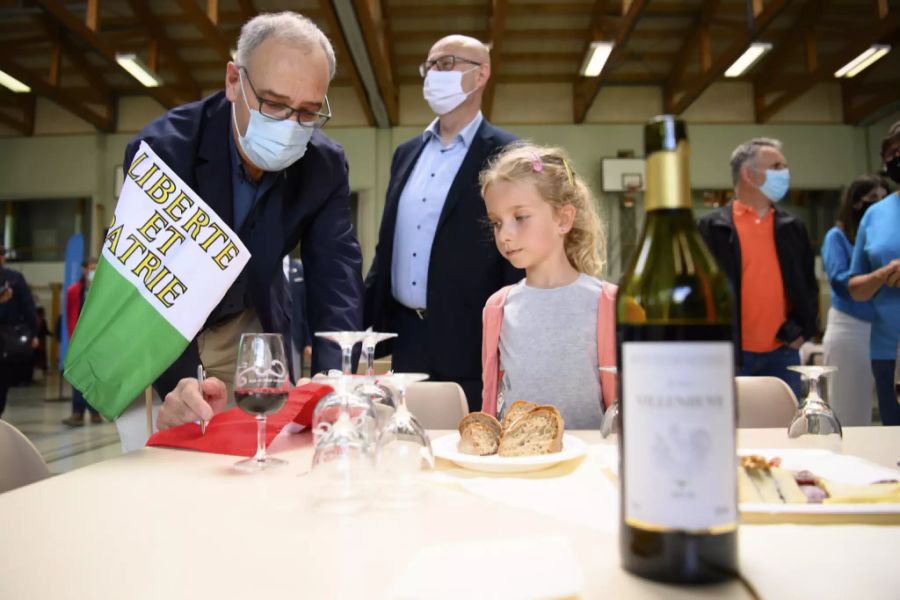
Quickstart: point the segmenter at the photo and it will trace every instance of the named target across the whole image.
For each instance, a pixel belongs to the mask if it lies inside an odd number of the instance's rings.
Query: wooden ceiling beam
[[[684,78],[688,67],[693,61],[691,60],[694,52],[699,51],[702,59],[705,50],[707,60],[709,60],[709,25],[715,15],[720,4],[720,0],[705,0],[696,16],[690,31],[685,38],[676,55],[667,88],[674,89]],[[707,70],[712,64],[701,65],[701,72]]]
[[[883,86],[879,84],[877,93],[865,95],[865,99],[860,102],[854,92],[852,85],[847,82],[842,86],[843,106],[843,115],[845,124],[858,125],[869,118],[895,105],[900,106],[900,79],[896,79],[890,82],[885,82]]]
[[[88,29],[94,32],[98,32],[100,28],[100,0],[87,0],[86,7],[85,24]]]
[[[503,53],[503,46],[506,27],[507,14],[510,6],[507,0],[491,0],[491,12],[489,22],[490,26],[489,41],[491,45],[490,56],[490,69],[491,75],[486,87],[482,100],[482,109],[487,119],[491,120],[493,103],[495,96],[497,80],[501,72],[501,68],[506,58]]]
[[[597,77],[587,78],[579,77],[573,85],[573,118],[575,123],[583,123],[589,109],[601,88],[606,82],[610,69],[625,51],[625,47],[644,9],[648,3],[647,0],[633,0],[629,6],[622,24],[614,39],[614,46],[604,71]]]
[[[147,0],[128,0],[128,4],[132,11],[139,17],[150,36],[156,40],[159,50],[165,59],[167,65],[175,72],[179,86],[187,90],[187,99],[193,100],[201,98],[201,90],[187,65],[182,59],[177,50],[181,45],[180,41],[176,42],[170,38],[162,23],[151,10]]]
[[[574,83],[578,77],[570,73],[534,74],[503,73],[498,77],[498,84],[530,84],[553,83]],[[639,85],[661,85],[666,79],[666,73],[642,73],[630,72],[622,73],[618,72],[610,74],[607,78],[607,84],[624,86]],[[400,85],[421,85],[421,78],[417,75],[404,75],[397,80]]]
[[[375,75],[380,94],[384,102],[390,124],[396,126],[399,122],[399,95],[397,87],[394,81],[394,69],[392,63],[390,50],[392,45],[388,39],[385,25],[386,21],[379,0],[353,0],[354,9],[356,13]]]
[[[891,14],[869,27],[854,32],[839,51],[826,57],[820,57],[817,63],[817,68],[814,72],[793,77],[789,85],[779,91],[763,85],[754,86],[754,91],[758,122],[766,122],[775,114],[793,102],[819,83],[834,80],[833,73],[871,45],[880,41],[887,36],[896,36],[900,31],[900,11]],[[771,97],[774,92],[775,98]]]
[[[329,37],[334,47],[335,52],[339,57],[343,57],[348,66],[346,70],[350,76],[352,86],[365,115],[369,126],[375,126],[375,119],[371,104],[367,95],[360,76],[351,54],[336,14],[330,0],[319,0],[319,9],[323,16],[323,20],[330,32]]]
[[[69,96],[63,88],[52,85],[40,77],[12,62],[5,56],[0,56],[0,68],[29,86],[35,93],[48,98],[68,111],[94,126],[99,132],[112,132],[114,128],[114,111],[108,105],[102,115],[86,104]]]
[[[184,13],[192,23],[207,41],[209,45],[225,62],[231,61],[231,41],[226,39],[216,24],[211,21],[208,14],[193,0],[177,0],[177,4],[181,7]]]
[[[34,0],[39,4],[61,25],[67,30],[67,34],[84,43],[97,52],[105,59],[111,63],[116,64],[116,50],[72,14],[60,0]],[[166,108],[171,108],[181,103],[181,97],[173,92],[171,88],[163,86],[155,88],[146,88],[146,94],[154,98]],[[123,68],[121,72],[128,73]]]
[[[243,19],[245,22],[256,16],[257,10],[254,5],[253,0],[237,0],[238,6]]]
[[[104,105],[107,111],[112,111],[113,98],[109,86],[100,72],[87,61],[82,50],[74,45],[59,23],[46,14],[42,14],[35,19],[44,32],[48,39],[52,41],[54,45],[51,51],[51,65],[48,81],[51,85],[59,86],[62,73],[62,58],[66,58],[68,61],[88,84],[90,89],[94,92],[91,102]]]
[[[681,114],[714,82],[720,79],[729,66],[745,51],[749,44],[760,36],[784,9],[789,4],[789,0],[769,0],[755,16],[750,16],[747,29],[739,35],[730,35],[732,41],[723,52],[713,59],[709,67],[698,75],[689,79],[681,67],[677,67],[680,77],[670,77],[665,92],[664,109],[671,114]]]

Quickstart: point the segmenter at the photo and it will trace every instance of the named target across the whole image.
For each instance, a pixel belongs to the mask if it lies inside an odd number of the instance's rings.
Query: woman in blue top
[[[871,299],[874,307],[870,347],[872,370],[875,380],[882,423],[886,425],[900,425],[900,405],[895,394],[893,383],[898,343],[900,339],[900,226],[900,195],[894,192],[866,212],[859,226],[851,264],[850,293],[855,300],[863,301]],[[882,145],[882,157],[888,174],[895,182],[900,183],[900,120],[892,126]]]
[[[872,407],[871,396],[874,386],[869,354],[871,324],[874,313],[871,301],[857,302],[851,298],[848,287],[853,246],[860,221],[867,208],[887,195],[887,184],[877,176],[862,176],[853,181],[845,195],[837,224],[826,233],[822,247],[823,264],[831,286],[831,307],[828,313],[823,343],[825,364],[836,366],[839,370],[830,379],[830,404],[843,426],[862,426],[871,424]]]

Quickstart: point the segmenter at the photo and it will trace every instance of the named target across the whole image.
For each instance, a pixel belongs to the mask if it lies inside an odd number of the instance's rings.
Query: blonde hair
[[[541,196],[555,211],[567,205],[575,207],[575,215],[572,227],[565,237],[564,248],[568,260],[577,271],[598,277],[602,274],[605,264],[606,244],[605,237],[592,193],[575,171],[565,151],[559,148],[545,147],[525,143],[510,146],[496,156],[480,174],[481,193],[483,198],[491,185],[498,182],[518,182],[527,181],[533,183]]]

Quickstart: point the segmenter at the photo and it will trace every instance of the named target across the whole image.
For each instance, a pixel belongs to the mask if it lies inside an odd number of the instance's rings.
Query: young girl
[[[597,279],[602,272],[605,243],[592,195],[562,150],[525,144],[510,147],[493,160],[480,179],[489,220],[498,250],[513,266],[526,270],[525,280],[497,291],[488,301],[483,312],[483,411],[499,417],[504,406],[518,399],[557,406],[568,428],[600,428],[604,403],[609,406],[615,399],[615,375],[598,372],[598,366],[615,366],[615,286]]]

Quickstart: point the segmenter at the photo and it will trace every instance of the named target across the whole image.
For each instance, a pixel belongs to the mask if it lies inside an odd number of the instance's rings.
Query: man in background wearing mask
[[[66,296],[66,319],[69,341],[74,331],[97,267],[97,259],[89,258],[82,263],[82,277],[67,289]],[[72,415],[62,420],[63,424],[72,427],[84,426],[84,419],[86,408],[90,413],[90,419],[92,423],[103,423],[102,417],[95,409],[87,404],[83,395],[80,391],[73,387],[72,394]]]
[[[790,189],[790,177],[780,140],[757,138],[741,144],[732,153],[730,164],[735,193],[734,201],[700,218],[699,228],[708,246],[729,278],[736,295],[735,345],[742,350],[739,376],[776,376],[789,384],[799,399],[800,395],[800,376],[786,367],[800,364],[799,349],[803,343],[818,334],[818,286],[814,271],[814,255],[805,226],[802,221],[777,206]]]
[[[291,326],[290,291],[282,270],[282,259],[302,241],[301,256],[306,271],[308,320],[312,331],[358,330],[362,323],[361,253],[351,222],[347,163],[342,148],[319,131],[332,115],[326,93],[336,70],[334,52],[326,36],[309,19],[292,12],[259,15],[242,26],[234,61],[226,65],[225,91],[174,109],[146,127],[127,147],[123,168],[127,170],[142,139],[238,234],[253,256],[188,348],[153,385],[165,399],[156,423],[159,429],[198,419],[208,420],[227,398],[226,384],[233,377],[238,341],[242,332],[280,332],[290,356]],[[318,339],[313,344],[312,371],[340,368],[340,349]],[[211,376],[203,384],[202,394],[195,376],[201,363]]]
[[[481,362],[482,308],[492,292],[525,276],[510,266],[498,252],[486,227],[486,211],[478,183],[479,173],[497,151],[517,138],[489,124],[480,111],[483,92],[490,76],[490,55],[484,44],[470,37],[452,35],[435,42],[419,71],[424,80],[424,97],[437,117],[423,133],[400,145],[393,156],[390,179],[375,257],[366,281],[366,323],[378,331],[395,332],[400,336],[379,346],[379,351],[392,352],[393,370],[400,372],[425,372],[435,381],[455,381],[463,387],[472,411],[481,409]]]

